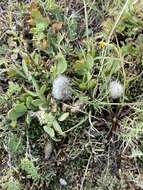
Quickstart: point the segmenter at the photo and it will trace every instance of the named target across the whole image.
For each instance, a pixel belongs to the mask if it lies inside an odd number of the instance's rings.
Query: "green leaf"
[[[39,87],[36,80],[32,77],[32,82],[37,94],[39,93]]]
[[[65,136],[65,134],[62,130],[58,122],[56,121],[58,120],[54,120],[53,125],[54,130],[60,135],[63,136]]]
[[[94,60],[92,55],[88,54],[84,57],[86,58],[81,58],[75,62],[74,69],[77,74],[82,75],[87,75],[87,73],[91,73],[92,68],[94,64]]]
[[[30,96],[29,95],[26,99],[26,104],[27,108],[31,108],[31,106],[33,98]]]
[[[10,125],[12,128],[16,128],[17,126],[17,121],[13,120],[10,124]]]
[[[88,89],[88,82],[83,82],[79,84],[79,88],[82,90],[84,90]]]
[[[42,102],[41,99],[35,99],[37,100],[33,100],[32,103],[35,107],[38,107],[43,104],[43,100]]]
[[[43,128],[44,130],[52,139],[55,138],[55,132],[52,128],[47,126],[46,124]]]
[[[41,86],[43,87],[40,88],[40,94],[44,94],[46,90],[47,86],[45,84]]]
[[[94,60],[92,55],[88,54],[87,53],[86,60],[88,66],[88,70],[91,70],[94,64]]]
[[[36,92],[31,92],[33,91],[28,90],[25,88],[24,87],[25,92],[34,97],[37,97],[38,96]]]
[[[39,114],[39,120],[41,125],[47,125],[48,127],[52,127],[53,123],[53,122],[55,119],[55,117],[50,113],[46,113],[45,111],[41,111],[39,112],[40,116]]]
[[[88,71],[88,69],[87,64],[86,64],[84,59],[79,59],[81,60],[77,60],[74,65],[74,69],[77,74],[79,75],[83,75],[87,73]]]
[[[50,127],[52,126],[55,119],[55,118],[51,113],[47,114],[49,113],[45,113],[44,118],[45,118],[45,122],[49,128]]]
[[[59,117],[59,119],[57,120],[62,121],[67,120],[65,119],[69,116],[69,112],[67,112],[63,114]]]
[[[22,63],[22,68],[27,78],[29,78],[29,73],[27,65],[25,62],[24,57]]]
[[[41,32],[45,30],[48,25],[48,23],[44,22],[44,19],[43,22],[39,23],[36,24],[37,32]]]
[[[121,61],[119,60],[110,59],[105,66],[105,69],[104,67],[103,71],[105,74],[105,75],[109,77],[110,76],[115,73],[116,73],[120,70],[121,66]]]
[[[11,66],[12,73],[16,72],[14,73],[24,78],[25,79],[27,79],[26,75],[22,72],[21,72],[19,68],[14,65]]]
[[[32,17],[33,17],[35,22],[36,22],[36,27],[41,31],[45,30],[49,24],[49,22],[48,18],[43,17],[41,13],[38,9],[33,9],[31,13]]]
[[[8,113],[8,118],[13,121],[15,121],[20,117],[24,115],[27,110],[26,105],[25,107],[24,103],[20,103],[22,104],[16,104]]]
[[[57,74],[56,72],[57,75],[61,74],[65,72],[67,68],[67,62],[62,53],[58,53],[57,57],[56,55],[57,65],[57,69],[56,67],[57,70]]]
[[[91,79],[88,83],[88,89],[94,88],[96,85],[96,80],[95,79]]]
[[[32,76],[30,72],[28,70],[28,64],[30,61],[28,57],[29,56],[24,56],[22,62],[22,68],[26,77],[28,80],[29,81],[33,80],[32,79]]]
[[[26,122],[29,126],[32,120],[29,114],[27,114],[26,121]]]

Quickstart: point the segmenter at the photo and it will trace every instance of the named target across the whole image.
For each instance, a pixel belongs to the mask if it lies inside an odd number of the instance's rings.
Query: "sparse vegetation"
[[[58,190],[62,189],[73,190],[124,190],[128,189],[135,190],[143,189],[143,92],[143,0],[100,0],[96,1],[86,0],[73,0],[67,1],[63,0],[26,0],[21,1],[15,0],[8,1],[0,0],[0,7],[0,129],[0,148],[1,152],[0,161],[0,188],[4,190]]]

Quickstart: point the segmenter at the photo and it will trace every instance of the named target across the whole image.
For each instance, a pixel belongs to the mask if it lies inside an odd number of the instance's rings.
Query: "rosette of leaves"
[[[89,53],[85,53],[84,51],[84,56],[79,56],[79,58],[75,63],[73,67],[75,72],[81,79],[79,82],[79,87],[82,91],[83,90],[89,89],[95,87],[96,83],[95,79],[92,78],[92,71],[94,64],[94,55],[93,55]]]
[[[51,113],[48,113],[44,111],[39,111],[39,113],[37,113],[37,116],[41,125],[43,125],[43,128],[44,130],[53,140],[58,141],[58,139],[56,137],[56,132],[59,135],[64,137],[65,135],[65,133],[63,132],[61,127],[58,121],[55,116]],[[59,119],[59,121],[64,121],[68,116],[68,114],[66,113],[62,115]]]

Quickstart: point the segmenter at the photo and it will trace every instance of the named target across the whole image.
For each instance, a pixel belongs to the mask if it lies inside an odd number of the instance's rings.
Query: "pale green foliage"
[[[9,82],[9,86],[7,91],[7,95],[10,96],[12,96],[14,93],[17,94],[21,91],[21,88],[17,83]]]
[[[79,60],[76,61],[74,65],[74,70],[76,74],[78,74],[81,78],[81,82],[79,84],[79,88],[82,90],[90,89],[94,88],[96,84],[96,80],[92,78],[92,71],[94,64],[94,60],[95,52],[90,53],[82,52],[81,56],[80,54],[79,56]]]
[[[130,157],[137,158],[142,158],[143,156],[143,152],[138,148],[133,148],[132,151],[132,153]]]
[[[58,7],[58,5],[57,5],[55,0],[46,0],[46,8],[51,11],[54,10],[56,10]]]
[[[46,124],[43,128],[46,133],[54,140],[55,140],[55,132],[53,128],[49,127],[48,127]]]
[[[69,112],[65,112],[67,113],[63,113],[58,119],[59,121],[63,121],[67,119],[69,116]]]
[[[54,129],[59,135],[64,136],[65,136],[65,134],[62,130],[58,122],[56,121],[58,120],[54,120],[53,123],[53,127]]]
[[[56,69],[56,75],[57,75],[61,74],[65,72],[67,68],[67,62],[62,53],[58,53],[56,57],[57,64]]]
[[[143,84],[142,78],[143,52],[143,43],[142,30],[143,26],[142,1],[127,0],[104,0],[94,1],[90,0],[76,1],[38,0],[26,4],[21,1],[12,2],[1,0],[10,5],[4,9],[4,15],[2,5],[2,19],[0,19],[0,37],[1,41],[0,54],[0,86],[0,108],[1,112],[0,120],[1,130],[0,135],[2,139],[0,143],[1,150],[1,159],[4,164],[4,172],[2,171],[6,178],[5,188],[8,190],[20,190],[19,182],[25,184],[24,188],[27,189],[27,184],[32,184],[31,188],[50,189],[54,190],[59,189],[57,179],[62,177],[67,180],[67,189],[75,189],[78,185],[70,182],[72,178],[78,176],[78,184],[82,186],[82,179],[84,179],[83,185],[83,189],[111,190],[118,189],[126,189],[126,187],[122,187],[122,176],[126,180],[142,188],[143,188],[142,182],[138,173],[142,173],[142,158],[143,154],[142,149],[142,138],[143,130],[142,109],[138,112],[135,107],[137,104],[142,106],[142,88],[138,87],[139,84]],[[67,99],[63,104],[62,99],[56,99],[59,101],[53,101],[52,86],[53,81],[57,75],[64,73],[71,78],[72,94],[71,99]],[[114,101],[109,95],[109,83],[113,78],[120,80],[123,84],[125,91],[119,101]],[[43,160],[44,149],[47,139],[53,142],[54,153],[47,161]],[[112,169],[110,163],[114,165],[113,159],[121,161],[118,172],[119,178],[110,174],[109,170]],[[117,123],[116,129],[111,135],[111,141],[109,142],[107,137],[110,130],[114,123],[114,118]],[[30,155],[31,159],[33,154],[39,162],[38,164],[28,157],[24,157],[25,152]],[[133,176],[127,173],[126,169],[126,157],[130,161],[128,166]],[[117,156],[118,151],[114,142],[118,138],[117,144],[121,153],[121,158]],[[107,168],[102,172],[102,162],[107,161]],[[95,154],[98,157],[101,164],[96,164]],[[88,164],[88,157],[90,153],[92,157]],[[104,19],[102,23],[97,19],[100,17]],[[133,160],[136,160],[137,169]],[[60,169],[57,176],[57,169]],[[64,171],[60,168],[64,166]],[[8,170],[12,171],[8,175]],[[136,82],[133,86],[133,81]]]
[[[55,136],[55,132],[58,132],[56,133],[62,136],[65,136],[65,134],[62,130],[61,127],[55,117],[52,113],[48,113],[44,111],[38,111],[36,114],[36,115],[38,118],[41,125],[44,125],[44,127],[43,127],[45,131],[53,140],[57,140]]]
[[[10,110],[9,110],[8,114],[8,118],[13,121],[17,121],[17,119],[23,115],[24,115],[27,110],[26,105],[25,107],[24,103],[20,103],[22,104],[17,104]]]
[[[13,179],[11,179],[3,185],[4,189],[7,190],[21,190],[21,187],[19,181],[12,178]]]
[[[77,37],[78,32],[77,29],[78,29],[77,26],[78,28],[76,17],[73,13],[70,17],[65,17],[67,25],[67,32],[70,39],[73,40]]]
[[[104,190],[108,189],[110,190],[119,189],[120,185],[118,179],[117,180],[116,176],[112,176],[109,172],[105,171],[103,171],[100,177],[100,178],[97,179],[97,187],[96,185],[95,190]]]
[[[35,180],[39,178],[38,172],[38,168],[34,166],[34,165],[33,161],[28,159],[29,158],[24,157],[26,158],[21,159],[21,166],[22,170],[24,170],[31,178]]]
[[[20,136],[20,138],[17,136],[13,134],[11,134],[8,141],[8,150],[13,154],[15,154],[21,152],[23,147],[22,144],[22,140]]]
[[[38,9],[33,9],[31,13],[31,15],[33,19],[33,20],[35,23],[35,27],[30,30],[33,32],[34,36],[37,40],[41,40],[45,38],[45,36],[44,32],[49,24],[48,19],[43,17],[41,13]]]
[[[135,140],[139,140],[141,136],[143,133],[143,122],[140,120],[139,122],[138,118],[135,117],[134,119],[128,118],[129,117],[125,118],[122,122],[123,131],[122,131],[121,135],[124,140],[125,141],[129,143],[131,143]]]

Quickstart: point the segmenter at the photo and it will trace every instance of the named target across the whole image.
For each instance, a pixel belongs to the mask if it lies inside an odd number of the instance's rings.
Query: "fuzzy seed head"
[[[49,160],[47,159],[49,159],[51,155],[53,150],[53,146],[51,141],[48,141],[45,146],[44,151],[45,155],[45,159]]]
[[[110,96],[113,98],[111,99],[116,99],[121,97],[123,93],[124,89],[123,90],[123,86],[119,81],[115,80],[117,81],[111,81],[109,85],[109,90]]]
[[[70,98],[71,94],[71,90],[70,83],[69,79],[65,76],[64,75],[60,75],[54,80],[53,85],[52,94],[55,99],[60,100],[65,100]]]

